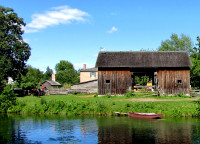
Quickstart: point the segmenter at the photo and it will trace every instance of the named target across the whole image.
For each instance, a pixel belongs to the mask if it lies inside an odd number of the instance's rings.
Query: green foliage
[[[62,85],[66,83],[69,84],[79,83],[80,79],[79,81],[79,73],[76,71],[71,63],[67,61],[61,60],[60,63],[56,64],[55,68],[56,70],[56,81],[57,81],[62,84]]]
[[[134,91],[128,91],[125,95],[125,97],[129,98],[135,96]]]
[[[36,69],[30,66],[28,66],[28,71],[26,75],[24,76],[22,76],[21,84],[21,88],[28,89],[39,88],[39,85],[41,81],[43,76],[42,72],[38,69]]]
[[[62,86],[63,89],[66,89],[71,88],[71,84],[64,83]]]
[[[95,98],[99,96],[98,95],[96,92],[94,95]]]
[[[22,113],[37,113],[56,114],[79,115],[89,114],[92,115],[96,114],[99,115],[112,115],[116,112],[128,113],[130,111],[143,112],[147,112],[152,113],[150,112],[161,113],[165,116],[172,117],[199,117],[199,107],[198,103],[190,101],[174,101],[152,102],[138,102],[128,101],[124,96],[118,96],[110,98],[104,97],[78,97],[82,95],[78,94],[76,95],[70,95],[64,96],[66,95],[41,96],[43,98],[31,97],[30,96],[17,98],[19,103],[25,103],[23,108],[19,107]]]
[[[182,33],[180,37],[179,38],[177,34],[172,34],[170,38],[171,39],[168,39],[164,41],[161,42],[161,46],[158,49],[158,51],[187,51],[189,55],[193,50],[193,44],[190,37],[187,36],[183,34]]]
[[[3,83],[9,76],[13,78],[15,80],[19,75],[27,73],[26,72],[26,61],[28,60],[31,53],[30,51],[31,49],[27,43],[23,41],[22,35],[24,32],[21,28],[26,25],[21,17],[20,19],[16,13],[14,13],[13,9],[0,6],[0,87],[0,92],[2,91],[4,86]]]
[[[199,42],[195,45],[198,46],[193,48],[193,52],[190,57],[191,57],[191,60],[193,65],[190,69],[191,71],[191,75],[190,73],[191,77],[190,76],[191,80],[191,84],[193,88],[194,87],[200,88],[200,39],[198,36],[197,38],[197,42]]]
[[[43,75],[43,79],[44,81],[47,80],[51,80],[51,77],[53,73],[53,70],[49,68],[49,65],[46,69],[46,71]]]
[[[117,97],[112,96],[111,98],[103,97],[80,97],[81,93],[76,95],[62,95],[42,96],[41,98],[29,96],[23,97],[17,97],[17,105],[9,108],[9,112],[33,113],[56,114],[79,115],[91,114],[89,115],[114,115],[114,112],[118,112],[127,113],[130,111],[141,112],[148,112],[161,113],[165,116],[172,117],[196,117],[200,116],[199,107],[199,103],[191,101],[173,101],[151,102],[138,102],[130,101],[126,97],[120,96],[115,96]],[[169,97],[168,99],[173,99],[173,97]]]
[[[14,93],[11,89],[11,86],[9,85],[7,85],[2,92],[0,96],[0,112],[7,112],[8,109],[13,106],[16,105],[16,97]]]
[[[62,60],[57,64],[56,64],[55,68],[56,72],[61,71],[66,71],[67,70],[74,69],[73,64],[71,62],[63,60]]]
[[[134,79],[134,82],[135,84],[146,85],[147,83],[148,82],[152,80],[153,79],[148,76],[138,76],[136,75]]]
[[[175,95],[175,97],[189,97],[187,96],[182,93],[178,93],[180,94]]]

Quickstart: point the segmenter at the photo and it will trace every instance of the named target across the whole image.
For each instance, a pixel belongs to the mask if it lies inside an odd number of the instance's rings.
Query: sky
[[[99,51],[132,51],[147,50],[154,51],[160,46],[162,41],[170,38],[171,34],[175,33],[179,35],[184,34],[190,37],[195,45],[196,41],[196,37],[200,35],[200,30],[199,26],[200,22],[199,16],[200,12],[200,0],[0,0],[0,6],[13,8],[19,17],[23,18],[26,25],[23,29],[25,32],[22,38],[31,46],[31,55],[27,63],[33,67],[45,72],[48,66],[52,69],[54,69],[56,64],[63,60],[71,62],[77,70],[83,67],[83,64],[86,64],[88,68],[94,67]]]

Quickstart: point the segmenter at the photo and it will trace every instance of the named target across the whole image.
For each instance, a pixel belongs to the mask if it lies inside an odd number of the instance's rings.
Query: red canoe
[[[148,113],[143,113],[133,112],[129,112],[129,116],[132,117],[139,118],[152,119],[159,119],[163,117],[163,115],[162,114]]]

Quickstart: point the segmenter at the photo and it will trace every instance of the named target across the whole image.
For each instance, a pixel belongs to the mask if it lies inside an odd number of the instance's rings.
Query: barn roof
[[[166,67],[188,67],[192,66],[192,64],[189,56],[187,52],[181,51],[161,51],[157,52],[147,51],[120,51],[116,52],[102,51],[103,52],[99,52],[98,57],[96,63],[96,67],[132,67],[139,68]]]

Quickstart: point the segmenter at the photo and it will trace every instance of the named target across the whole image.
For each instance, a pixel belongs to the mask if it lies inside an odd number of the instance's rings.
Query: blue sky
[[[105,48],[105,51],[138,51],[142,49],[151,50],[156,50],[160,45],[162,40],[169,39],[172,33],[180,34],[184,34],[191,37],[194,43],[196,43],[196,37],[200,35],[199,25],[200,21],[199,17],[200,11],[200,0],[30,0],[0,0],[0,4],[1,6],[13,8],[19,17],[23,18],[26,24],[25,33],[23,36],[24,40],[29,43],[31,49],[31,56],[28,62],[28,64],[45,72],[47,66],[54,70],[56,64],[61,60],[67,60],[74,64],[75,69],[82,68],[83,63],[87,64],[87,68],[95,66],[96,59],[101,47]]]

